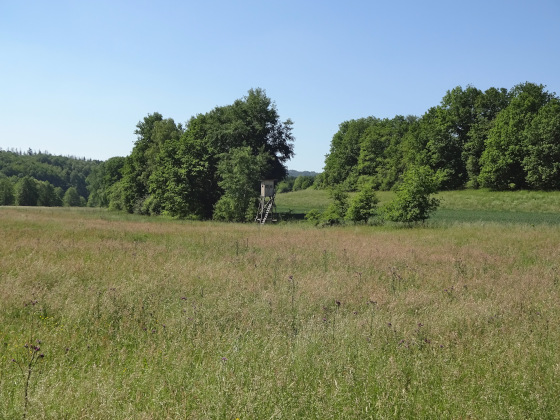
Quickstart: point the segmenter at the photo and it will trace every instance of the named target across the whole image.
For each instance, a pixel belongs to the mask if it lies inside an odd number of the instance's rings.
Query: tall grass
[[[121,419],[218,418],[558,418],[560,410],[560,355],[556,349],[560,339],[560,227],[553,225],[470,223],[409,229],[383,227],[348,227],[325,229],[288,225],[271,226],[181,222],[154,218],[138,218],[94,210],[0,208],[0,418],[22,418],[26,409],[28,418],[117,418]],[[28,357],[28,345],[39,341],[43,357],[32,366],[26,408],[24,396],[26,378],[17,366]]]

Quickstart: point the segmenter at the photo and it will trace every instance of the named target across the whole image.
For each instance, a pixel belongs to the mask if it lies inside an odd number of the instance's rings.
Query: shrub
[[[430,168],[426,166],[421,167],[413,167],[404,173],[402,183],[396,188],[396,196],[394,200],[385,207],[384,211],[386,219],[394,222],[411,223],[423,221],[429,218],[430,213],[437,209],[439,205],[439,200],[430,196],[436,193],[440,183],[440,176],[435,174]]]
[[[352,200],[346,214],[346,219],[358,223],[366,223],[371,218],[377,215],[377,205],[379,201],[373,189],[369,188],[365,188],[356,195]]]

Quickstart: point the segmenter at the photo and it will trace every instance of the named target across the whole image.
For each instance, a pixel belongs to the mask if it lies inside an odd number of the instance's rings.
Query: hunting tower
[[[276,212],[275,197],[275,180],[261,180],[261,191],[259,203],[259,209],[255,218],[255,222],[262,224],[266,222],[276,222],[277,220],[275,217]]]

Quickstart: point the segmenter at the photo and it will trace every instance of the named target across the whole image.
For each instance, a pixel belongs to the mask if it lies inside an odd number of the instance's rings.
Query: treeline
[[[88,179],[93,171],[100,165],[100,161],[82,159],[74,157],[53,156],[46,152],[35,152],[30,149],[25,153],[14,150],[0,150],[0,205],[49,206],[86,206],[89,196]]]
[[[276,185],[276,192],[283,193],[295,191],[304,190],[313,186],[316,178],[317,174],[312,175],[296,175],[298,176],[290,175]],[[305,172],[310,174],[313,172]]]
[[[315,185],[322,188],[341,186],[347,190],[358,190],[367,185],[380,190],[389,190],[397,185],[405,172],[412,167],[428,167],[438,174],[441,189],[477,188],[483,187],[495,190],[520,189],[560,190],[560,100],[555,93],[547,93],[544,86],[531,83],[522,83],[509,90],[502,88],[492,88],[482,91],[472,86],[455,88],[447,92],[439,105],[431,108],[421,117],[411,116],[397,116],[391,119],[382,119],[371,117],[343,122],[331,142],[330,153],[326,156],[324,172],[316,177]]]

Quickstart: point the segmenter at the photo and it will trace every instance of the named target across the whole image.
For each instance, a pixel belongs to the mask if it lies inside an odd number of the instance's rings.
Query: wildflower
[[[339,306],[340,308],[341,302],[339,300],[335,300],[335,302],[338,308]]]

